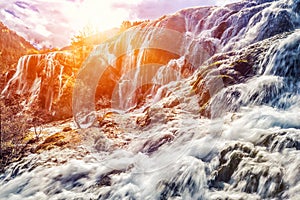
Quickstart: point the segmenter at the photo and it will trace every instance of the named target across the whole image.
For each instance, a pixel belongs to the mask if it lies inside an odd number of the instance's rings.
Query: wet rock
[[[215,179],[215,181],[219,182],[220,181],[225,182],[229,182],[231,178],[232,175],[237,168],[242,159],[244,155],[245,154],[243,154],[239,152],[235,152],[230,155],[231,156],[228,162],[221,166],[217,173],[218,174]]]
[[[166,105],[170,105],[167,103],[162,103],[162,106],[161,104],[157,106],[151,106],[146,109],[142,114],[136,118],[136,123],[139,127],[144,128],[148,127],[150,124],[153,125],[161,123],[167,123],[176,119],[178,112],[179,111],[175,108],[177,107],[170,108]],[[174,106],[178,104],[179,100],[175,98],[171,101]],[[162,111],[163,109],[163,113]]]
[[[101,151],[109,151],[111,149],[112,143],[104,134],[103,134],[99,135],[99,136],[95,138],[94,147],[96,150],[100,152]]]
[[[188,195],[192,200],[195,194],[200,199],[204,198],[200,195],[200,194],[199,190],[203,190],[204,186],[204,182],[206,181],[204,177],[204,170],[203,163],[199,160],[194,159],[196,158],[188,158],[187,160],[191,159],[190,160],[187,164],[186,160],[183,160],[180,168],[175,176],[170,178],[169,180],[163,180],[159,182],[157,186],[157,190],[159,191],[159,199],[165,200],[174,198],[178,197],[179,198],[183,198],[185,194],[190,194]]]
[[[68,126],[66,127],[64,127],[62,131],[64,132],[68,132],[72,130],[72,128]]]
[[[232,188],[236,188],[244,192],[249,193],[255,193],[259,194],[261,198],[279,198],[283,190],[287,187],[283,180],[284,174],[283,169],[279,165],[275,165],[267,161],[263,164],[256,164],[250,163],[245,160],[241,165],[240,169],[234,174],[235,184],[232,185]]]
[[[111,186],[111,176],[117,174],[119,174],[125,171],[119,170],[113,170],[109,172],[104,174],[97,178],[97,179],[96,183],[98,187],[109,186]]]
[[[215,170],[212,174],[212,179],[208,181],[210,186],[219,190],[234,191],[241,191],[247,193],[256,194],[263,198],[279,198],[283,191],[287,186],[284,180],[284,169],[282,166],[274,164],[273,161],[268,158],[262,148],[259,150],[252,145],[240,143],[235,143],[237,144],[231,145],[220,152],[219,163]]]
[[[170,142],[174,139],[174,136],[171,134],[165,134],[160,137],[156,139],[157,138],[149,138],[143,145],[141,152],[148,154],[151,154],[156,151],[163,145]]]
[[[222,36],[225,30],[229,27],[227,22],[225,21],[224,21],[218,25],[213,31],[212,36],[218,38],[219,40]]]
[[[56,133],[48,137],[40,144],[35,148],[35,152],[39,152],[43,150],[48,150],[59,147],[63,147],[74,148],[81,140],[80,135],[75,131],[73,132],[68,132],[67,134],[64,132],[60,133]]]
[[[136,119],[136,124],[140,126],[140,127],[144,127],[148,126],[151,122],[151,119],[149,113],[149,109],[147,109],[145,113],[146,114],[144,114]]]
[[[255,41],[260,41],[278,34],[280,34],[284,32],[288,32],[294,30],[295,27],[294,26],[293,21],[290,14],[287,10],[282,10],[276,13],[268,13],[267,20],[268,23],[264,24],[259,31],[259,33]],[[280,29],[278,28],[279,26],[280,28]]]
[[[296,132],[298,131],[287,131],[289,132],[270,133],[272,134],[263,135],[260,139],[256,144],[259,145],[267,147],[268,150],[272,152],[281,152],[285,149],[291,149],[300,150],[300,140],[299,133]]]
[[[110,139],[114,139],[119,138],[120,133],[121,135],[121,129],[120,131],[119,125],[116,121],[116,118],[118,114],[114,112],[109,112],[107,113],[101,117],[98,118],[98,123],[100,127],[103,131],[105,136],[106,137]]]
[[[259,70],[264,71],[266,66],[263,62],[268,51],[273,45],[278,45],[283,39],[288,37],[291,33],[283,33],[251,45],[238,51],[234,51],[215,55],[211,57],[207,62],[196,71],[196,77],[192,83],[193,92],[198,95],[198,102],[201,115],[208,117],[216,117],[222,115],[222,113],[211,113],[211,109],[217,110],[223,110],[235,112],[243,103],[244,99],[240,99],[241,93],[237,89],[233,89],[230,87],[236,85],[247,82],[251,78],[257,74]],[[271,101],[278,92],[273,88],[265,88],[269,91],[264,93],[265,97],[259,97],[258,94],[250,99],[251,103],[257,101],[261,103],[266,103]],[[212,107],[215,106],[211,100],[214,95],[226,88],[226,93],[219,97],[218,102],[221,102],[225,105],[221,106],[219,103],[220,108],[216,109]],[[296,69],[295,67],[291,67],[289,68]],[[284,64],[279,66],[285,66]]]
[[[256,153],[256,151],[254,150],[252,145],[246,144],[237,143],[228,147],[220,152],[220,156],[219,161],[220,162],[219,166],[216,171],[213,172],[213,179],[211,183],[212,183],[213,187],[222,188],[223,186],[224,185],[220,182],[224,182],[229,183],[231,179],[233,174],[238,168],[240,163],[244,158],[245,157],[255,157]]]
[[[65,138],[66,137],[60,134],[61,133],[57,133],[45,139],[43,143],[37,146],[36,151],[43,150],[41,149],[45,150],[49,150],[53,148],[55,147],[53,146],[62,146],[67,143],[63,141]]]
[[[180,103],[179,99],[175,98],[176,99],[170,99],[170,101],[168,101],[162,106],[165,108],[173,108],[178,105],[180,104]]]

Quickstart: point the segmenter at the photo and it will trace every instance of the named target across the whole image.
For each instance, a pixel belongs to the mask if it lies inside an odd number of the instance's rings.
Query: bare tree
[[[20,153],[25,145],[25,141],[24,140],[27,134],[29,126],[30,126],[27,122],[25,117],[19,114],[22,108],[20,104],[16,104],[13,99],[0,99],[0,106],[1,107],[0,118],[1,123],[0,130],[0,170],[9,163],[15,158],[19,156]]]
[[[76,35],[75,34],[71,40],[72,47],[73,46],[81,46],[86,45],[87,41],[87,38],[97,33],[96,29],[90,24],[86,24],[88,25],[84,26],[82,30]]]

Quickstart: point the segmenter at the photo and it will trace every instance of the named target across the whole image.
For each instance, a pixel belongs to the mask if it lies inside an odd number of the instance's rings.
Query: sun
[[[100,32],[106,30],[116,27],[119,27],[122,22],[123,21],[127,19],[129,14],[124,10],[117,9],[113,9],[110,2],[109,1],[105,1],[85,0],[78,9],[78,12],[73,13],[73,15],[77,18],[77,22],[76,25],[80,29],[88,25],[88,26],[92,26],[95,30]]]

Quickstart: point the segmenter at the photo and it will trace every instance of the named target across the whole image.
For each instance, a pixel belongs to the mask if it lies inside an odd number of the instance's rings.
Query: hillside
[[[35,48],[28,42],[23,38],[18,35],[13,31],[9,29],[1,22],[0,23],[0,75],[1,79],[0,84],[0,90],[2,87],[3,81],[6,81],[7,78],[3,75],[10,70],[14,70],[19,59],[22,56],[35,51]],[[11,74],[7,75],[10,76]]]
[[[0,63],[1,63],[0,67],[1,73],[2,73],[11,67],[13,67],[17,62],[20,57],[26,54],[35,49],[32,45],[23,38],[15,33],[16,32],[12,31],[5,26],[1,21],[0,24]]]

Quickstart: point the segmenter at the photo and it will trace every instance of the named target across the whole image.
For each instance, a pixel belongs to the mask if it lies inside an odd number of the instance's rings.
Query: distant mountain
[[[1,22],[0,23],[0,75],[2,75],[8,71],[8,70],[13,69],[16,65],[20,57],[26,54],[31,53],[35,51],[35,48],[28,42],[25,39],[18,35],[13,31],[9,29]]]

